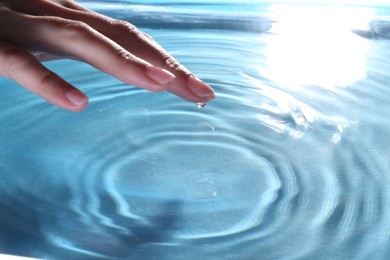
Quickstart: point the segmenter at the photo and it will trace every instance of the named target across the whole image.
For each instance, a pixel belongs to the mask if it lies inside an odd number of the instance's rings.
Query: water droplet
[[[199,108],[203,108],[208,104],[206,103],[196,103],[196,106]]]

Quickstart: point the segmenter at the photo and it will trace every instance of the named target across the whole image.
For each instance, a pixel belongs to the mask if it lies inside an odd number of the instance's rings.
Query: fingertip
[[[205,98],[209,100],[214,99],[216,96],[214,90],[208,85],[196,77],[192,75],[191,75],[188,80],[188,86],[194,94],[201,98]]]
[[[87,96],[83,93],[77,89],[71,89],[67,91],[65,95],[68,100],[72,105],[71,107],[65,109],[71,110],[69,111],[79,112],[83,110],[88,106],[89,100],[88,96]]]
[[[84,105],[86,106],[76,107],[72,107],[62,108],[71,112],[77,112],[75,113],[80,112],[81,112],[85,110],[86,109],[88,105]]]
[[[164,69],[151,65],[146,65],[145,68],[145,72],[148,77],[154,82],[157,84],[150,85],[148,89],[154,92],[158,92],[163,91],[169,88],[170,84],[176,77],[175,75],[168,71]]]
[[[212,100],[216,98],[217,97],[215,93],[213,93],[209,95],[208,98],[210,100]]]

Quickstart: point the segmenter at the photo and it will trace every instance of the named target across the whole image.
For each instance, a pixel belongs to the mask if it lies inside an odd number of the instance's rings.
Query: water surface
[[[354,34],[352,29],[367,30],[372,19],[389,15],[387,8],[341,6],[215,3],[188,4],[169,2],[135,4],[124,1],[112,1],[107,4],[87,1],[85,5],[105,14],[130,21],[152,36],[185,65],[216,90],[218,97],[203,110],[168,93],[150,93],[122,83],[85,64],[67,60],[48,62],[47,66],[84,91],[91,97],[90,107],[82,113],[70,113],[51,106],[8,80],[0,79],[2,90],[0,105],[0,253],[55,259],[358,259],[387,259],[390,254],[390,159],[389,155],[390,63],[390,41],[385,39],[369,40]]]

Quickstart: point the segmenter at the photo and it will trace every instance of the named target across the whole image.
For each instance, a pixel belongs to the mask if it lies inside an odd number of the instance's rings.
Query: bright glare
[[[373,9],[365,8],[334,6],[291,6],[275,5],[272,20],[276,21],[272,29],[266,56],[268,61],[268,69],[262,72],[269,78],[278,82],[292,84],[302,84],[315,85],[331,89],[335,86],[345,87],[365,77],[366,54],[369,50],[370,42],[352,33],[350,29],[365,29],[374,15]]]

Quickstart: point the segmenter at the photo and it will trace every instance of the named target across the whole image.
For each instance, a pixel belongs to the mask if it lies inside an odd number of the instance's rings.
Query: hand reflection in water
[[[40,61],[62,58],[70,58],[85,62],[129,84],[154,92],[158,92],[166,90],[188,101],[198,103],[206,103],[215,98],[214,90],[196,77],[188,70],[180,64],[166,51],[148,35],[140,31],[133,25],[127,22],[110,18],[87,9],[70,0],[0,0],[0,76],[12,79],[30,91],[39,95],[51,103],[64,109],[76,112],[81,111],[87,107],[88,97],[79,90],[43,66]]]

